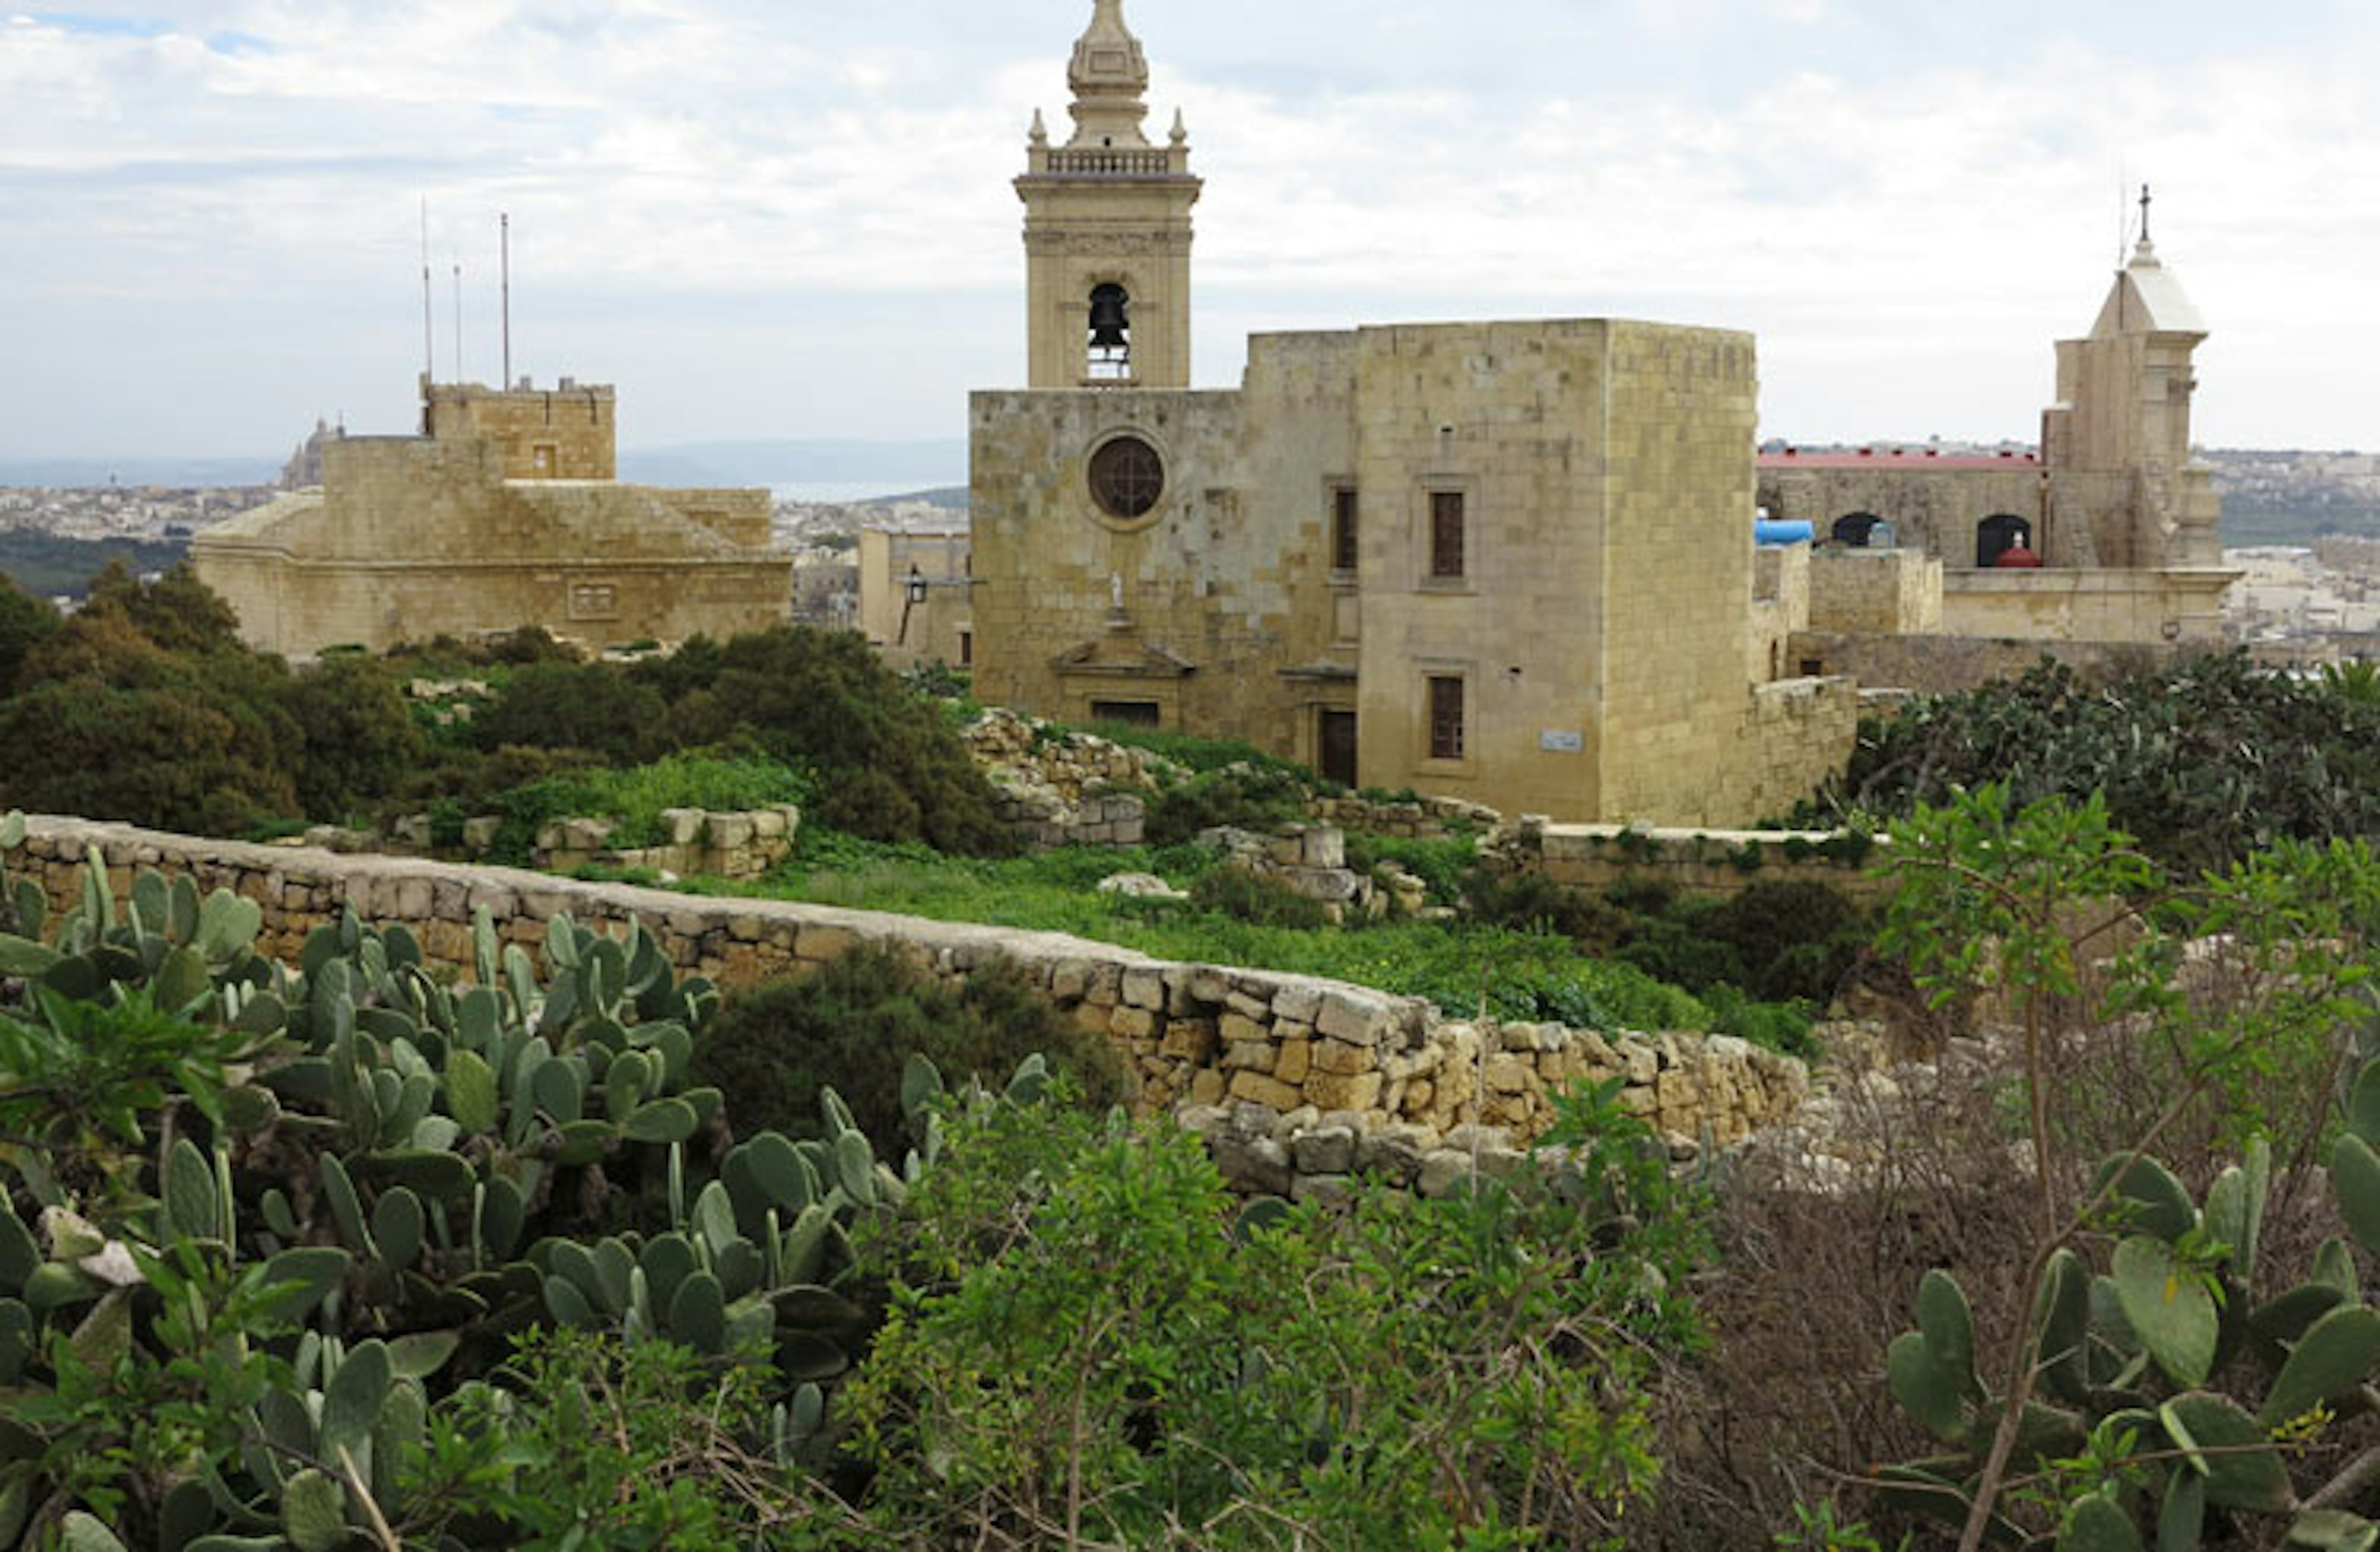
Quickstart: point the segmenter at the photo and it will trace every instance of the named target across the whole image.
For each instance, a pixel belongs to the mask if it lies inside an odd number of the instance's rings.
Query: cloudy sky
[[[1196,264],[1197,380],[1233,384],[1249,331],[1460,317],[1620,314],[1757,331],[1767,434],[1797,439],[2032,436],[2052,385],[2050,343],[2092,322],[2119,243],[2119,179],[2155,183],[2156,238],[2217,332],[2203,356],[2199,433],[2214,445],[2379,446],[2380,6],[2361,0],[1126,0],[1154,66],[1153,129],[1184,108],[1206,188]],[[455,375],[454,264],[463,265],[463,367],[476,380],[497,376],[497,212],[513,218],[515,370],[618,382],[630,445],[735,438],[961,438],[966,389],[1018,384],[1024,371],[1021,210],[1010,188],[1034,107],[1064,124],[1064,63],[1088,0],[89,0],[20,12],[0,4],[0,457],[278,454],[322,413],[363,430],[407,430],[422,356],[420,200],[428,197],[441,378]]]

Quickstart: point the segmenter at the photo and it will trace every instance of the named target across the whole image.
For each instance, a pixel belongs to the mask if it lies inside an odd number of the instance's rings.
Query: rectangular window
[[[972,666],[974,643],[973,633],[967,630],[962,630],[958,635],[960,667],[967,668]]]
[[[1095,723],[1108,723],[1140,729],[1158,729],[1161,723],[1161,709],[1158,702],[1150,701],[1094,700],[1089,703],[1090,720]]]
[[[1466,745],[1464,719],[1464,682],[1460,676],[1434,675],[1427,679],[1430,750],[1430,758],[1435,760],[1461,760],[1465,758]]]
[[[1434,579],[1462,579],[1466,574],[1464,495],[1458,491],[1433,491],[1430,497],[1430,576]]]
[[[1359,566],[1360,543],[1358,493],[1354,488],[1340,487],[1332,491],[1331,537],[1331,566],[1339,572],[1354,572]]]

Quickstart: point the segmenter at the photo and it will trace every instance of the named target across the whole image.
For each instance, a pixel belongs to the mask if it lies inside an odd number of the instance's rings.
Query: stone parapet
[[[61,910],[78,899],[82,861],[95,848],[120,894],[142,867],[233,891],[263,908],[260,952],[294,962],[310,932],[350,908],[367,921],[408,928],[434,966],[468,971],[473,913],[485,908],[506,940],[540,953],[549,919],[559,913],[602,930],[639,921],[676,965],[735,988],[803,974],[866,941],[894,945],[934,974],[955,982],[994,961],[1011,962],[1063,1012],[1113,1040],[1144,1114],[1170,1114],[1182,1106],[1255,1106],[1286,1120],[1285,1148],[1329,1116],[1364,1138],[1405,1138],[1426,1157],[1467,1124],[1503,1127],[1516,1144],[1536,1136],[1554,1119],[1550,1097],[1571,1084],[1621,1081],[1620,1103],[1681,1146],[1707,1139],[1724,1146],[1791,1119],[1810,1085],[1802,1063],[1733,1040],[1686,1034],[1601,1034],[1553,1025],[1446,1020],[1428,1002],[1305,976],[1160,961],[1126,949],[1069,937],[774,901],[706,898],[504,869],[192,838],[74,818],[34,817],[11,868],[40,882]],[[1331,1152],[1306,1173],[1329,1179]]]

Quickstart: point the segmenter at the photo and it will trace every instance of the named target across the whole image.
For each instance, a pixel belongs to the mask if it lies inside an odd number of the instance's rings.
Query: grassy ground
[[[1506,1019],[1548,1020],[1606,1030],[1698,1029],[1737,1034],[1779,1049],[1797,1049],[1806,1043],[1807,1019],[1781,1007],[1725,999],[1718,1008],[1632,967],[1585,957],[1565,937],[1466,924],[1410,921],[1310,930],[1260,925],[1184,904],[1128,901],[1098,893],[1098,882],[1114,873],[1147,871],[1184,890],[1219,861],[1216,852],[1195,846],[1116,851],[1076,848],[1002,862],[943,857],[923,847],[887,847],[812,834],[793,859],[767,879],[746,886],[702,880],[691,886],[705,892],[751,895],[1073,935],[1131,948],[1160,958],[1316,975],[1427,999],[1457,1017],[1487,1012]],[[1435,851],[1399,858],[1425,877],[1449,879],[1457,843],[1424,843]]]

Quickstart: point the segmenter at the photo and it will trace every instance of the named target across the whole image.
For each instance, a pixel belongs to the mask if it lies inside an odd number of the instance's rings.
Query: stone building
[[[347,643],[375,649],[442,634],[466,636],[533,624],[596,647],[762,629],[787,617],[792,562],[771,548],[769,492],[759,490],[675,491],[617,482],[613,389],[564,381],[552,390],[433,383],[424,379],[422,434],[409,437],[338,436],[322,443],[322,482],[200,533],[190,554],[199,576],[230,602],[251,646],[297,656]]]
[[[889,664],[900,669],[938,662],[955,668],[973,667],[974,638],[969,575],[969,537],[966,529],[920,530],[869,527],[859,530],[857,552],[858,627]]]
[[[1810,521],[1819,537],[1852,551],[1901,548],[1939,563],[1943,576],[1938,624],[1927,631],[1903,622],[1897,634],[2152,646],[2204,644],[2223,637],[2222,596],[2239,574],[2223,568],[2212,467],[2194,454],[2190,431],[2195,352],[2209,332],[2144,231],[2141,242],[2115,282],[2090,334],[2057,345],[2057,404],[2046,412],[2039,452],[1979,457],[1945,456],[1933,450],[1772,451],[1760,457],[1760,501],[1775,517]],[[2012,551],[2038,566],[2004,564]]]
[[[1754,552],[1756,376],[1753,341],[1742,333],[1602,319],[1392,327],[1257,336],[1239,391],[1188,388],[1190,206],[1198,193],[1180,118],[1164,150],[1142,135],[1148,67],[1113,0],[1100,0],[1073,62],[1075,139],[1053,150],[1037,115],[1019,194],[1026,206],[1029,387],[975,394],[970,405],[973,609],[978,693],[986,700],[1070,721],[1121,721],[1246,739],[1350,784],[1416,789],[1567,819],[1642,818],[1706,824],[1752,820],[1803,794],[1849,755],[1857,696],[1848,680],[1784,679],[1783,639],[1809,598]]]

